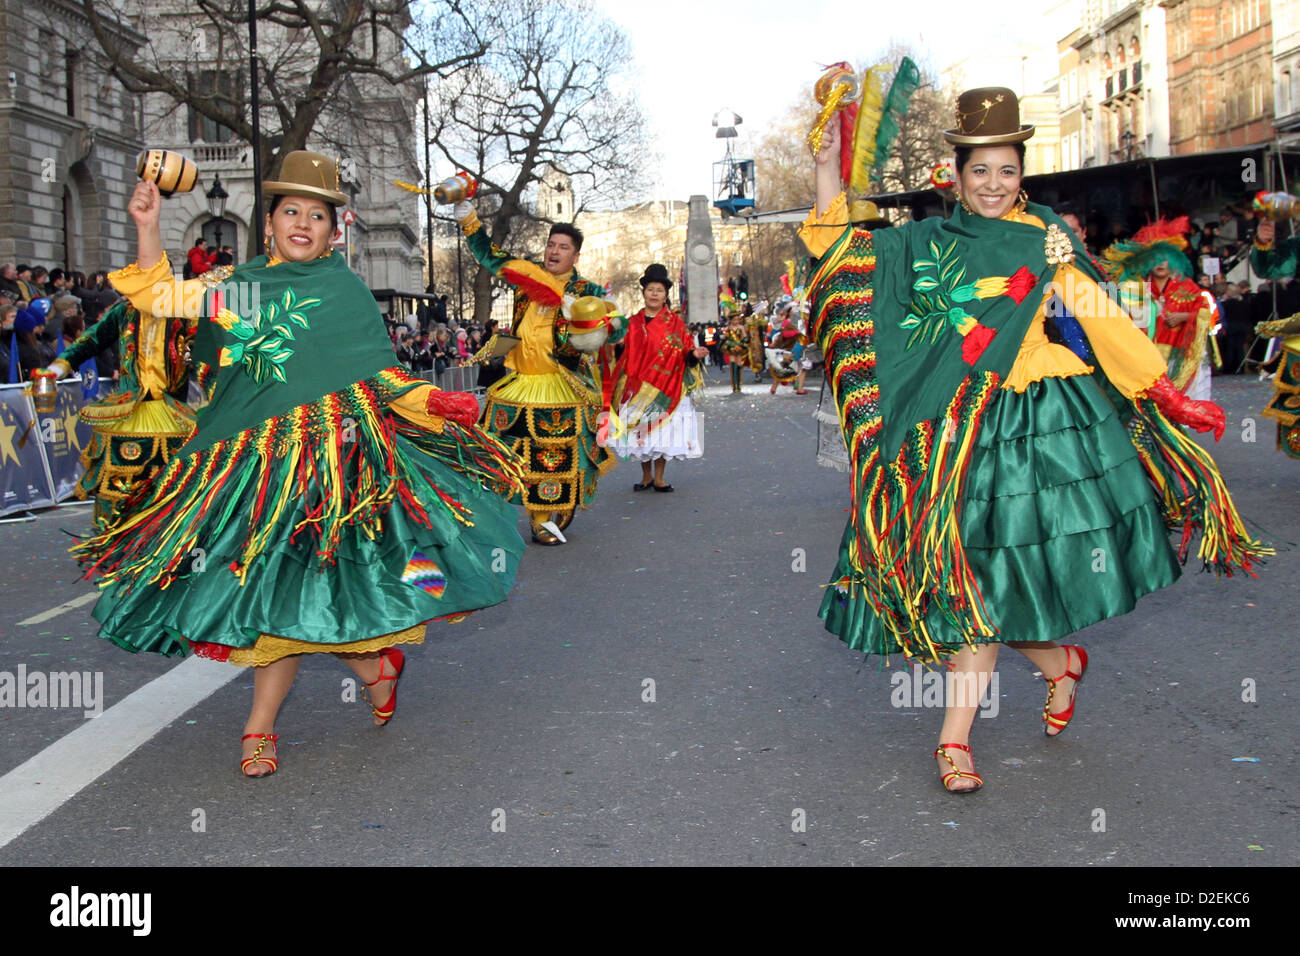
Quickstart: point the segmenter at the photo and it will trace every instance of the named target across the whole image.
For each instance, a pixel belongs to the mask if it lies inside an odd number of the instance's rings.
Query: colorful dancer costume
[[[1206,354],[1214,319],[1200,287],[1188,278],[1193,269],[1184,252],[1188,245],[1185,234],[1190,229],[1188,217],[1180,217],[1172,221],[1162,219],[1138,231],[1131,240],[1119,240],[1102,253],[1103,266],[1111,279],[1122,283],[1136,280],[1148,282],[1147,293],[1160,306],[1152,338],[1167,364],[1167,373],[1175,385],[1192,399],[1206,400],[1210,399],[1211,375]],[[1162,264],[1171,273],[1162,280],[1151,273]],[[1181,322],[1171,325],[1168,320],[1172,316],[1183,317]]]
[[[1274,380],[1275,393],[1261,415],[1278,422],[1277,446],[1293,458],[1300,458],[1300,314],[1257,324],[1255,331],[1256,335],[1278,338],[1283,353]],[[1300,257],[1300,237],[1293,236],[1277,242],[1262,243],[1257,239],[1251,254],[1252,268],[1265,279],[1280,279],[1295,275]]]
[[[740,317],[736,316],[723,330],[721,347],[729,367],[733,394],[741,392],[742,377],[743,369],[748,365],[749,349],[749,332],[743,323],[734,321]]]
[[[704,388],[693,340],[683,320],[665,303],[656,315],[648,317],[644,308],[629,318],[623,352],[604,384],[604,402],[611,419],[606,445],[621,458],[645,462],[656,459],[681,460],[703,457],[696,403]],[[650,265],[640,282],[644,288],[649,281],[663,285],[665,296],[672,284],[664,265]]]
[[[184,317],[159,317],[123,301],[115,305],[50,365],[62,377],[116,343],[121,360],[117,390],[103,399],[83,406],[78,415],[93,429],[94,437],[80,459],[85,470],[75,493],[80,500],[94,495],[96,526],[102,531],[114,507],[138,480],[151,477],[163,468],[194,431],[196,417],[187,403],[189,381],[188,354],[196,323]],[[211,284],[229,276],[229,267],[207,272],[203,281]]]
[[[817,261],[811,283],[812,335],[821,345],[850,457],[852,512],[821,613],[827,628],[855,649],[937,662],[968,645],[1006,641],[1046,642],[1132,609],[1138,597],[1175,581],[1196,529],[1205,532],[1197,554],[1208,568],[1248,570],[1264,549],[1246,534],[1211,458],[1167,419],[1223,428],[1214,405],[1190,402],[1168,382],[1160,354],[1101,289],[1084,251],[1048,208],[1022,201],[1000,220],[959,209],[949,220],[927,219],[874,233],[851,226],[843,193],[818,217],[815,208],[800,234]],[[1044,311],[1054,287],[1083,327],[1101,373],[1044,334]],[[980,90],[967,114],[978,112],[1015,95],[1005,90]],[[1009,132],[993,142],[1019,142],[1018,109]],[[1168,544],[1166,526],[1183,530],[1178,552]],[[1118,414],[1101,384],[1122,403]]]
[[[210,401],[198,412],[196,432],[161,471],[133,487],[106,530],[73,549],[89,573],[101,575],[102,594],[94,610],[103,636],[127,650],[179,655],[187,651],[241,665],[267,665],[304,652],[383,654],[401,670],[397,644],[421,643],[427,621],[453,618],[505,600],[522,550],[513,510],[501,498],[518,485],[518,471],[504,447],[474,426],[478,405],[471,395],[440,392],[398,368],[372,294],[340,257],[327,251],[321,258],[296,262],[261,256],[235,268],[226,281],[209,287],[196,280],[175,284],[165,255],[150,269],[130,265],[109,277],[137,310],[158,309],[158,288],[175,289],[173,314],[184,317],[190,301],[203,301],[193,348],[196,373]],[[283,183],[266,183],[268,194],[317,196],[341,205],[335,162],[315,153],[294,152],[284,160]],[[254,762],[273,735],[265,733]]]
[[[603,407],[599,377],[587,356],[601,347],[601,341],[591,346],[571,333],[568,304],[583,296],[605,297],[605,289],[572,270],[555,276],[538,264],[512,257],[494,246],[474,211],[467,206],[458,217],[471,252],[480,265],[516,289],[513,324],[508,332],[521,340],[504,359],[508,374],[489,388],[482,421],[489,432],[500,437],[523,463],[525,490],[511,500],[527,509],[534,541],[549,545],[561,543],[544,525],[555,514],[558,530],[568,526],[578,508],[584,508],[594,498],[599,477],[617,465],[617,459],[597,442],[598,419]],[[617,343],[624,333],[621,314],[610,304],[610,316],[608,344]]]

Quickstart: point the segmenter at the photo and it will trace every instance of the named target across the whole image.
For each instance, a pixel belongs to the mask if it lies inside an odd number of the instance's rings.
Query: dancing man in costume
[[[1274,381],[1275,393],[1261,415],[1278,422],[1277,446],[1293,458],[1300,458],[1300,314],[1257,324],[1255,331],[1256,335],[1278,338],[1283,353]],[[1271,219],[1264,218],[1259,222],[1251,255],[1251,266],[1262,278],[1281,279],[1295,275],[1300,257],[1300,237],[1293,236],[1276,243],[1276,225]]]
[[[116,304],[49,366],[62,379],[87,360],[116,344],[121,360],[118,388],[104,399],[83,406],[78,414],[92,429],[95,437],[81,455],[84,472],[75,491],[79,500],[94,495],[96,529],[103,530],[115,504],[123,499],[134,482],[157,474],[194,432],[195,414],[186,403],[189,383],[189,348],[197,322],[195,318],[158,316],[125,300]],[[230,266],[206,271],[201,281],[210,286],[230,275]]]
[[[596,440],[603,401],[600,381],[590,356],[604,344],[617,343],[625,333],[625,320],[612,303],[608,303],[603,330],[577,332],[570,313],[570,304],[583,297],[605,298],[605,289],[575,271],[583,239],[581,231],[571,224],[555,224],[549,233],[542,265],[513,257],[496,248],[469,202],[461,201],[453,208],[470,250],[481,266],[516,289],[511,335],[520,339],[505,359],[507,374],[489,388],[482,420],[485,429],[501,438],[523,462],[526,489],[511,501],[526,508],[534,542],[548,546],[560,545],[576,511],[594,499],[599,477],[617,465],[617,458]]]

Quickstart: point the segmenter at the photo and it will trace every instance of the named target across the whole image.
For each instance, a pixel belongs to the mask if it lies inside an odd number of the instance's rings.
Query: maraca
[[[847,62],[839,62],[827,68],[814,84],[814,98],[821,107],[808,136],[808,145],[814,155],[820,152],[825,129],[833,114],[838,110],[848,109],[856,105],[861,89],[860,79]]]
[[[31,371],[32,385],[32,397],[36,412],[44,415],[48,415],[54,412],[56,405],[58,372],[43,368]]]
[[[433,193],[435,200],[440,204],[453,204],[473,197],[477,191],[478,183],[467,172],[461,171],[434,188]]]
[[[188,192],[196,185],[198,173],[197,166],[188,158],[177,152],[159,149],[149,149],[140,154],[137,165],[137,174],[141,180],[154,182],[165,199],[178,192]]]
[[[606,316],[608,312],[608,304],[602,299],[596,296],[584,296],[575,300],[570,307],[568,343],[574,348],[584,352],[595,352],[606,342],[609,330]]]
[[[1259,216],[1274,221],[1293,219],[1300,219],[1300,198],[1284,192],[1261,192],[1257,194],[1252,202],[1252,210]]]

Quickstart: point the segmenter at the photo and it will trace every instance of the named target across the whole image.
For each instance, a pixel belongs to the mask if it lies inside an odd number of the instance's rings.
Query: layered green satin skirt
[[[1043,379],[1022,392],[1000,391],[986,411],[970,466],[960,519],[963,544],[987,614],[999,633],[980,642],[1051,641],[1133,609],[1139,597],[1175,582],[1181,570],[1152,487],[1114,408],[1090,376]],[[828,629],[854,648],[881,655],[901,651],[882,626],[869,599],[829,586],[819,612]],[[960,648],[966,641],[946,619],[932,613],[925,619],[935,643]],[[846,573],[852,524],[846,529],[832,581],[840,581]]]
[[[265,546],[241,572],[249,526],[246,517],[261,494],[259,483],[264,469],[277,467],[276,460],[253,454],[242,455],[234,473],[215,490],[198,527],[194,547],[165,588],[136,577],[106,587],[93,612],[103,636],[124,649],[182,656],[192,647],[203,655],[225,659],[203,644],[245,651],[270,634],[328,649],[398,632],[431,621],[503,602],[511,588],[524,546],[516,528],[517,511],[471,474],[465,474],[416,436],[397,434],[392,439],[391,473],[409,494],[394,497],[371,514],[371,521],[347,524],[328,556],[322,560],[320,539],[311,530],[323,507],[319,490],[310,484],[282,511],[264,523]],[[360,455],[343,455],[341,480],[351,488],[359,484]],[[324,450],[310,468],[323,471],[331,465]],[[276,473],[272,488],[284,479]]]

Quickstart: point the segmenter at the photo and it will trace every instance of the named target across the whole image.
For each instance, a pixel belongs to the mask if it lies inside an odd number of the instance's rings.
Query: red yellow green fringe
[[[439,435],[407,424],[386,412],[380,397],[408,390],[416,382],[400,376],[387,380],[381,375],[279,416],[188,456],[173,459],[153,482],[142,482],[124,502],[110,528],[71,549],[90,575],[102,574],[101,586],[146,584],[165,589],[184,573],[201,538],[214,541],[234,521],[246,527],[241,555],[229,568],[242,582],[286,512],[307,501],[305,515],[292,529],[290,540],[310,534],[319,563],[332,564],[345,532],[352,528],[372,538],[382,534],[384,517],[396,501],[410,518],[426,527],[432,526],[426,507],[440,505],[457,521],[472,527],[470,509],[430,482],[438,501],[422,501],[411,488],[395,437],[400,433],[417,449],[482,484],[504,492],[522,488],[522,471],[505,446],[476,426],[467,427],[448,421]]]
[[[1194,533],[1199,529],[1202,533],[1197,553],[1205,569],[1231,577],[1236,570],[1254,577],[1253,564],[1277,552],[1249,535],[1212,457],[1181,429],[1170,423],[1150,399],[1133,401],[1134,414],[1130,427],[1130,434],[1146,472],[1160,499],[1167,527],[1182,531],[1178,551],[1180,561],[1187,562]]]

